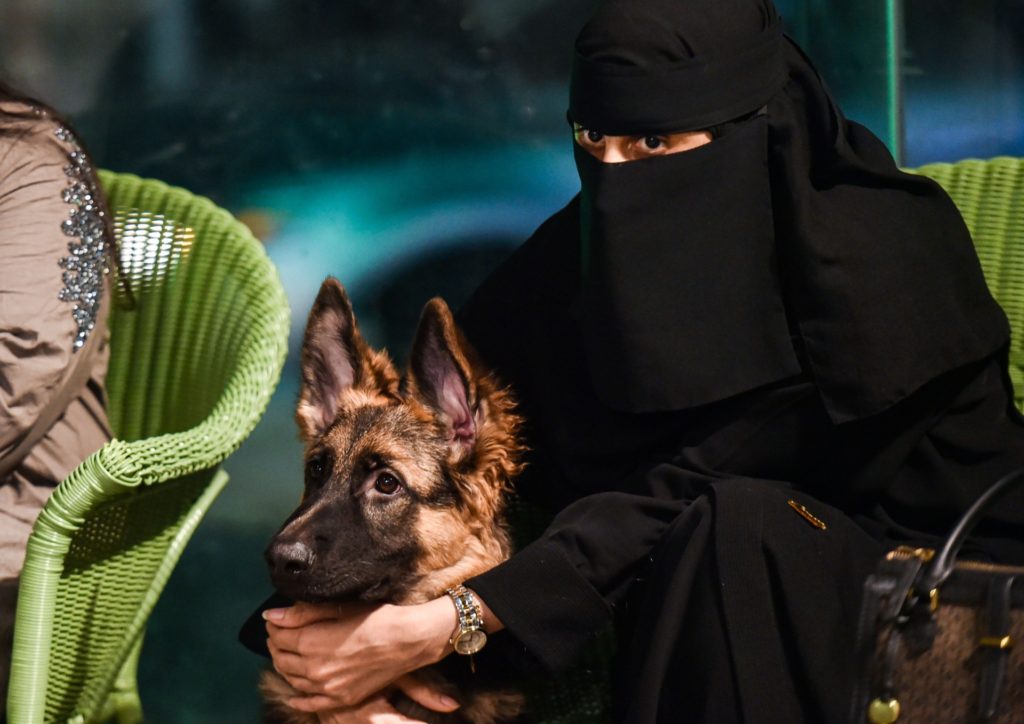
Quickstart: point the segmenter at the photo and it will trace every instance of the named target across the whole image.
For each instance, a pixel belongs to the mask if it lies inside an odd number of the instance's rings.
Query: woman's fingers
[[[324,695],[323,687],[315,682],[300,676],[282,674],[282,676],[293,690],[302,694],[310,696],[317,696]],[[337,701],[333,704],[337,707]]]
[[[274,668],[283,675],[296,675],[308,677],[309,662],[299,654],[284,650],[278,647],[276,643],[272,641],[268,641],[268,649],[271,655]]]
[[[295,711],[318,715],[322,723],[340,724],[342,722],[353,722],[379,724],[426,724],[418,719],[412,719],[395,711],[383,696],[375,696],[368,699],[358,706],[339,709],[337,702],[326,696],[294,696],[285,703]]]
[[[338,644],[344,642],[351,634],[350,630],[337,622],[330,623],[318,621],[301,627],[293,628],[284,628],[269,622],[266,625],[268,636],[268,646],[270,642],[280,651],[290,652],[304,656],[317,655],[323,655],[336,649]]]
[[[334,604],[313,604],[301,602],[287,608],[266,609],[262,614],[264,620],[271,622],[275,625],[284,628],[294,628],[304,626],[315,622],[337,618],[341,612],[339,606]]]
[[[339,696],[330,696],[311,691],[310,695],[293,697],[287,702],[290,707],[302,712],[322,714],[321,721],[348,721],[347,717],[359,714],[363,715],[351,721],[410,722],[414,721],[398,713],[379,695],[374,696],[360,704],[346,709],[338,710]],[[410,699],[430,710],[445,713],[449,713],[459,708],[459,703],[450,697],[438,691],[411,675],[407,675],[398,679],[394,684]],[[369,719],[370,713],[378,716],[395,718]],[[292,684],[299,692],[304,690]]]
[[[357,707],[318,712],[317,716],[320,724],[427,724],[421,721],[413,719],[399,713],[387,702],[383,694],[373,697]]]
[[[304,629],[298,628],[286,628],[280,627],[273,623],[268,622],[266,625],[268,636],[268,648],[271,644],[279,651],[285,651],[295,653],[299,653]]]
[[[371,714],[369,720],[369,724],[427,724],[421,720],[412,719],[396,712],[394,713]]]
[[[292,708],[298,711],[310,713],[328,712],[337,709],[338,703],[333,698],[321,695],[311,695],[313,696],[294,697],[287,700],[287,705]]]
[[[307,663],[302,657],[292,654],[275,651],[273,645],[268,643],[272,656],[272,661],[274,668],[281,677],[285,679],[291,687],[305,694],[324,694],[324,682],[310,678]]]
[[[399,689],[410,699],[422,706],[433,711],[447,713],[454,711],[460,707],[459,702],[429,686],[412,675],[406,675],[395,681],[395,686]]]

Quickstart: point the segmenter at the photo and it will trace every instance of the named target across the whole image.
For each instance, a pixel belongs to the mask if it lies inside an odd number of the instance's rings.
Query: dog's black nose
[[[300,541],[294,540],[286,540],[282,541],[276,541],[267,549],[266,558],[274,576],[291,575],[298,575],[307,572],[313,563],[314,553],[307,545]]]

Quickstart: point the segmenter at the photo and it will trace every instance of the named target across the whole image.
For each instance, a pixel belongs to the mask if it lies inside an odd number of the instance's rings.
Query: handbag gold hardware
[[[900,711],[900,705],[898,700],[893,698],[884,700],[879,698],[874,700],[869,704],[868,719],[872,724],[891,724],[899,719]]]
[[[889,560],[907,560],[911,558],[918,558],[925,562],[930,561],[934,556],[935,552],[933,549],[901,545],[887,554],[886,558]]]
[[[1001,650],[1007,650],[1012,648],[1014,643],[1012,637],[1008,635],[1000,637],[982,637],[979,641],[979,646],[989,648],[993,648]]]

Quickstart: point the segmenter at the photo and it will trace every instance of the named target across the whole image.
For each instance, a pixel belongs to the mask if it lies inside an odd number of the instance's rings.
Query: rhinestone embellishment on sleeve
[[[62,193],[63,200],[72,206],[68,218],[62,224],[62,232],[73,239],[68,244],[69,255],[58,260],[63,272],[64,285],[59,294],[59,299],[73,304],[72,315],[78,328],[73,343],[73,351],[81,349],[94,328],[104,289],[104,277],[109,273],[105,213],[97,201],[98,193],[93,181],[88,159],[72,133],[62,125],[55,132],[56,137],[70,148],[68,155],[69,163],[63,168],[69,183]]]

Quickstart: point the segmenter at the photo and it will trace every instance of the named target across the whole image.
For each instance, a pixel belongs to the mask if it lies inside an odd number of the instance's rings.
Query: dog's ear
[[[503,507],[503,492],[509,490],[510,482],[522,468],[521,460],[524,449],[519,433],[522,420],[515,412],[511,396],[480,364],[473,351],[456,327],[450,311],[443,300],[436,298],[429,301],[424,309],[413,345],[407,379],[408,392],[437,413],[448,429],[452,481],[462,492],[462,498],[475,521],[493,521]]]
[[[461,452],[472,448],[478,436],[477,405],[477,384],[470,361],[467,357],[467,350],[446,303],[439,297],[428,302],[423,311],[412,348],[408,378],[412,394],[438,413],[447,426],[451,441],[456,450]]]
[[[309,440],[323,433],[335,418],[342,393],[351,388],[362,388],[368,392],[398,397],[398,377],[387,355],[371,350],[360,334],[351,304],[341,283],[333,277],[328,277],[322,284],[308,319],[301,354],[301,386],[296,418],[304,439]]]

